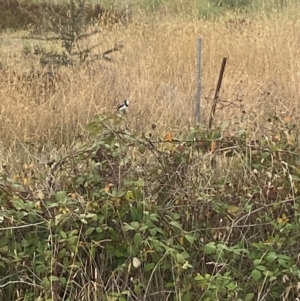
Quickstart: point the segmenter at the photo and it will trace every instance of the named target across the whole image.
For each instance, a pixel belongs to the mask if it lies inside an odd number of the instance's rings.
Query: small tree
[[[110,60],[107,56],[110,53],[121,49],[124,45],[115,45],[115,47],[104,52],[100,55],[92,54],[92,50],[99,46],[99,44],[88,46],[86,42],[87,38],[101,31],[97,29],[87,33],[89,24],[86,17],[87,9],[86,0],[69,0],[69,9],[66,20],[59,22],[57,22],[57,18],[50,17],[51,27],[51,31],[55,34],[51,37],[47,37],[46,40],[51,41],[55,40],[60,41],[63,49],[62,54],[55,51],[45,52],[43,49],[40,61],[42,65],[46,65],[50,63],[56,65],[72,66],[84,63],[88,63],[97,59],[102,58]]]

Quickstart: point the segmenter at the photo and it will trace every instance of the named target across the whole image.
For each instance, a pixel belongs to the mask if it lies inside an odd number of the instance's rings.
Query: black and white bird
[[[126,99],[125,101],[124,99],[124,102],[118,106],[118,111],[121,111],[126,112],[129,106],[130,101],[128,100],[130,99]]]

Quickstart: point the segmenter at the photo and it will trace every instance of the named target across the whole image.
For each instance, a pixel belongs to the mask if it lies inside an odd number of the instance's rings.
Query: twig
[[[16,229],[25,228],[37,226],[43,224],[45,224],[45,221],[41,221],[43,222],[33,223],[35,224],[29,224],[17,226],[5,227],[6,228],[1,227],[0,230],[1,231],[11,230]]]
[[[26,281],[18,280],[20,281],[9,281],[6,283],[2,285],[0,285],[0,288],[3,288],[11,284],[26,284],[32,286],[39,287],[40,289],[44,289],[43,287],[37,284],[28,282]]]
[[[78,36],[77,36],[76,40],[78,40],[89,37],[93,35],[101,32],[103,30],[94,30],[93,32],[89,33],[85,33]]]
[[[114,45],[116,46],[108,50],[106,50],[106,51],[102,53],[102,57],[107,60],[111,61],[111,59],[107,57],[107,55],[113,52],[118,51],[124,47],[125,46],[121,44],[119,45]]]
[[[24,39],[39,40],[48,41],[61,40],[63,39],[59,36],[46,37],[36,36],[22,36],[15,39]]]

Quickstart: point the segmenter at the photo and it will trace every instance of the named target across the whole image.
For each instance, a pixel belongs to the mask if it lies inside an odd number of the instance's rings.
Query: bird
[[[118,111],[122,111],[126,112],[127,108],[128,109],[130,101],[131,100],[127,99],[125,100],[124,101],[124,102],[118,106]]]

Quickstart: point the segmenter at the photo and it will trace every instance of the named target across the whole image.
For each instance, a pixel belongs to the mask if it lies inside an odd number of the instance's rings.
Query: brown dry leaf
[[[281,138],[281,136],[279,132],[278,134],[277,134],[272,137],[272,141],[275,142],[280,142]]]
[[[273,177],[271,172],[267,171],[266,172],[267,177],[271,180],[272,178]]]
[[[172,142],[173,138],[173,137],[172,133],[168,132],[165,136],[164,139],[167,141]]]
[[[113,204],[113,205],[116,209],[120,208],[121,204],[121,199],[120,198],[116,198],[112,200]]]
[[[265,192],[265,196],[266,196],[268,200],[276,200],[278,192],[277,188],[270,184],[268,185],[270,186],[266,187]]]
[[[111,192],[111,188],[115,185],[111,183],[110,183],[106,185],[104,189],[104,190],[106,193],[110,193]]]
[[[134,257],[132,261],[133,266],[136,268],[140,267],[141,263],[141,261],[136,257]]]
[[[184,146],[180,145],[179,144],[176,148],[176,152],[177,151],[181,153],[183,153],[186,149]]]
[[[63,206],[59,207],[59,210],[58,210],[60,214],[68,214],[70,211],[70,209],[65,206]]]
[[[285,136],[286,134],[287,144],[289,145],[293,145],[295,142],[295,137],[287,131],[284,131]]]
[[[26,162],[23,166],[23,170],[26,170],[24,171],[28,170],[33,169],[33,163],[27,164]]]
[[[285,282],[289,281],[289,277],[285,274],[284,276],[283,274],[282,281],[283,283],[287,283]]]
[[[77,194],[75,193],[69,193],[68,196],[69,197],[73,199],[77,199]]]
[[[41,209],[41,202],[40,201],[36,201],[34,205],[35,209]]]
[[[291,116],[285,116],[283,119],[284,122],[287,123],[291,123]]]
[[[273,246],[274,245],[274,241],[267,240],[263,243],[266,245]]]
[[[42,191],[38,191],[36,195],[40,200],[43,200],[45,196],[44,195]]]
[[[215,140],[211,141],[211,145],[210,148],[212,153],[214,153],[217,147],[217,145],[215,141],[213,141]]]
[[[280,224],[285,224],[289,222],[289,218],[286,216],[287,215],[283,213],[281,217],[277,218],[277,223]]]

